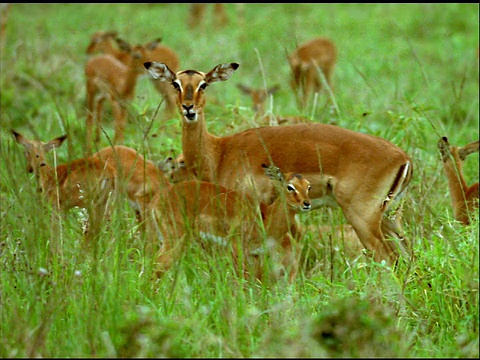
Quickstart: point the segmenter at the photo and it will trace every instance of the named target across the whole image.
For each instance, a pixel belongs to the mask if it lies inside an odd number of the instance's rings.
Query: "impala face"
[[[286,194],[287,203],[290,207],[299,212],[305,212],[311,210],[312,207],[311,202],[309,195],[309,192],[311,188],[310,182],[301,175],[299,174],[287,174],[286,181],[287,196]]]
[[[179,111],[186,124],[198,122],[199,114],[203,113],[203,109],[205,105],[205,101],[204,92],[206,87],[212,83],[229,79],[232,75],[234,71],[238,68],[239,64],[235,63],[227,63],[218,65],[208,73],[204,73],[196,70],[186,70],[176,73],[172,72],[166,64],[154,62],[145,62],[144,65],[152,77],[157,80],[170,82],[177,92],[176,100]]]

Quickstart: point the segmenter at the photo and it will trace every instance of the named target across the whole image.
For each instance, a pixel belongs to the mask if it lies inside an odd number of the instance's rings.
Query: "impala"
[[[316,123],[254,128],[228,136],[217,137],[207,131],[204,113],[206,87],[216,82],[225,81],[230,78],[239,65],[235,63],[219,64],[207,73],[194,70],[185,70],[174,73],[163,63],[147,62],[145,66],[152,76],[160,81],[168,81],[177,90],[177,104],[182,120],[182,148],[186,171],[201,180],[217,183],[227,188],[250,194],[262,202],[269,203],[273,202],[271,181],[264,176],[262,164],[274,165],[286,172],[301,173],[312,182],[311,202],[315,209],[323,205],[339,205],[348,222],[352,225],[365,248],[373,252],[375,261],[384,260],[391,264],[399,258],[397,241],[403,251],[407,251],[409,246],[402,233],[397,215],[399,207],[391,206],[404,195],[412,175],[412,162],[409,156],[401,149],[384,139],[331,125]],[[397,239],[386,242],[385,234]]]
[[[451,146],[448,141],[447,137],[442,137],[438,142],[438,146],[442,159],[444,172],[447,178],[450,196],[455,219],[460,222],[466,225],[470,223],[470,218],[474,211],[478,209],[479,203],[479,184],[478,182],[468,186],[465,180],[463,172],[463,163],[467,156],[475,152],[479,152],[479,140],[462,147]]]
[[[117,41],[124,51],[129,52],[128,65],[123,63],[112,55],[106,54],[97,55],[89,60],[85,67],[87,98],[86,134],[87,146],[88,151],[90,151],[92,140],[92,133],[95,122],[96,132],[95,142],[98,143],[100,136],[100,129],[99,125],[102,119],[102,109],[104,100],[108,98],[111,104],[115,120],[115,142],[123,142],[127,117],[126,102],[130,101],[134,96],[138,76],[142,70],[140,67],[144,60],[145,54],[143,47],[139,46],[132,47],[127,43],[117,38]]]
[[[128,51],[128,47],[124,44],[119,48],[116,45],[118,32],[114,31],[100,31],[93,34],[90,43],[87,48],[87,54],[102,53],[112,55],[123,63],[128,66],[131,56],[131,51]],[[161,62],[166,64],[175,71],[179,70],[180,61],[178,56],[175,51],[161,43],[162,39],[158,38],[143,45],[145,61],[152,61]],[[152,81],[156,89],[162,96],[165,102],[165,113],[167,118],[171,118],[176,112],[175,92],[168,84]],[[127,51],[121,50],[127,48]]]
[[[143,226],[144,215],[141,211],[145,205],[138,203],[139,199],[136,195],[138,192],[143,191],[146,187],[151,188],[160,189],[169,186],[169,181],[166,174],[162,171],[151,161],[146,159],[138,152],[134,149],[121,145],[117,145],[112,147],[107,147],[102,149],[93,155],[93,158],[97,159],[115,168],[117,175],[117,186],[127,197],[130,203],[135,210],[138,222]]]
[[[109,200],[114,192],[116,173],[114,168],[92,157],[78,159],[71,162],[54,167],[49,166],[46,160],[46,153],[62,145],[68,135],[60,136],[46,143],[41,141],[30,140],[16,131],[11,130],[17,142],[25,148],[25,155],[27,159],[27,171],[35,174],[37,181],[37,191],[42,193],[51,203],[54,209],[65,213],[73,207],[85,208],[90,211],[88,218],[88,229],[97,229],[87,233],[87,239],[97,233],[99,224],[104,217],[108,216],[110,207]]]
[[[264,165],[266,175],[270,178],[276,189],[278,196],[272,204],[258,203],[251,197],[209,182],[191,180],[177,183],[164,190],[142,191],[137,194],[147,205],[147,210],[152,213],[149,224],[149,231],[152,241],[156,241],[153,235],[158,233],[163,241],[163,246],[159,258],[159,272],[166,271],[177,258],[186,238],[197,238],[200,233],[204,238],[232,246],[235,254],[239,251],[237,242],[232,236],[240,236],[242,240],[241,250],[251,263],[254,257],[270,246],[273,254],[276,255],[279,248],[282,255],[282,262],[289,273],[289,279],[293,280],[297,270],[297,243],[302,234],[295,218],[297,213],[311,210],[311,203],[309,198],[310,182],[301,175],[292,173],[282,174],[278,168]],[[258,267],[254,272],[261,279],[261,272]],[[263,228],[268,241],[264,244]],[[261,221],[259,221],[258,205],[260,208]]]
[[[328,85],[332,90],[332,78],[337,58],[337,53],[336,48],[332,41],[326,38],[319,37],[304,43],[299,46],[288,56],[288,60],[291,70],[291,86],[296,98],[298,105],[304,108],[313,92],[320,92],[323,87],[319,72],[322,72]]]
[[[208,3],[191,3],[190,5],[188,23],[191,29],[195,29],[201,26],[203,27],[205,19],[205,14],[207,7]],[[213,16],[215,23],[215,27],[220,27],[224,26],[228,24],[228,18],[227,14],[225,10],[224,4],[220,3],[215,3],[213,10]]]
[[[265,114],[265,104],[270,95],[273,95],[279,88],[278,84],[267,89],[258,89],[249,87],[243,84],[238,84],[237,86],[243,94],[247,95],[251,98],[253,106],[253,110],[255,111],[255,119],[260,119],[262,124],[267,125],[274,124],[278,124],[278,125],[287,123],[292,124],[309,122],[308,118],[301,116],[281,116],[270,114]]]

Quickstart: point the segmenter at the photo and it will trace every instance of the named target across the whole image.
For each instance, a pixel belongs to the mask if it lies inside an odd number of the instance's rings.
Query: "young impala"
[[[195,29],[199,27],[199,26],[203,28],[205,20],[205,14],[207,9],[208,3],[191,3],[188,16],[188,23],[191,29]],[[227,13],[225,9],[224,4],[220,3],[215,3],[213,10],[213,19],[216,27],[220,27],[224,26],[228,24],[228,18]]]
[[[141,65],[145,57],[145,52],[142,46],[136,46],[132,48],[124,40],[116,39],[123,50],[129,53],[127,65],[123,63],[112,55],[106,54],[97,55],[88,61],[85,68],[87,99],[86,134],[87,148],[90,152],[92,141],[92,132],[95,124],[96,130],[96,135],[95,142],[98,143],[100,136],[100,129],[99,125],[102,119],[102,109],[104,100],[108,99],[111,103],[115,120],[115,142],[123,142],[127,116],[126,102],[133,99],[138,76],[142,71]]]
[[[333,42],[327,38],[319,37],[304,43],[297,47],[293,53],[288,56],[288,60],[291,70],[291,86],[297,100],[297,104],[304,109],[309,99],[313,92],[320,92],[323,87],[319,71],[322,72],[329,87],[332,88],[332,78],[337,58],[337,53],[336,48]]]
[[[253,105],[253,109],[255,112],[255,120],[261,120],[261,123],[265,125],[277,124],[279,125],[288,123],[290,124],[310,122],[308,118],[301,116],[281,116],[270,114],[266,114],[265,109],[265,104],[270,95],[272,95],[279,90],[278,84],[267,89],[258,89],[249,87],[243,84],[238,84],[237,86],[242,93],[250,97],[252,101]]]
[[[218,65],[206,73],[194,70],[186,70],[174,73],[165,64],[146,62],[145,66],[154,78],[171,83],[177,92],[177,104],[182,118],[182,147],[186,171],[201,180],[209,181],[243,193],[249,193],[263,202],[272,203],[272,183],[264,175],[262,164],[274,164],[286,172],[302,173],[312,184],[311,196],[313,208],[328,205],[340,206],[348,222],[352,225],[365,248],[372,251],[376,261],[385,260],[389,263],[394,263],[398,257],[397,241],[404,252],[409,249],[408,242],[403,239],[398,217],[394,217],[398,208],[392,205],[404,195],[412,175],[412,162],[409,156],[401,149],[384,139],[331,125],[316,123],[254,128],[228,136],[217,137],[207,131],[204,113],[206,86],[229,79],[238,67],[238,63],[226,63]],[[386,241],[385,234],[394,237],[396,241]]]
[[[470,219],[474,211],[478,210],[479,202],[479,183],[477,182],[468,187],[463,174],[463,162],[469,154],[479,151],[479,140],[462,147],[451,146],[446,137],[442,137],[438,142],[438,146],[442,159],[444,172],[447,178],[450,196],[452,204],[455,219],[460,222],[466,225],[470,223]]]
[[[112,147],[107,147],[102,149],[93,155],[93,158],[97,159],[115,168],[117,175],[117,186],[127,197],[130,203],[135,210],[138,222],[142,224],[145,217],[141,211],[146,205],[138,203],[139,198],[135,195],[146,188],[162,189],[169,186],[168,176],[151,161],[144,158],[140,153],[133,149],[122,145],[117,145]]]
[[[260,212],[258,211],[259,203],[251,197],[209,182],[192,180],[176,183],[167,189],[139,192],[138,196],[147,204],[147,209],[153,216],[147,221],[150,238],[154,243],[156,234],[163,240],[163,245],[159,258],[159,271],[162,272],[168,269],[177,258],[186,238],[197,239],[199,234],[205,239],[209,239],[226,245],[231,244],[235,256],[241,250],[250,264],[254,263],[255,254],[263,249],[264,244],[263,228],[267,238],[267,250],[274,255],[281,254],[283,265],[289,273],[290,281],[294,278],[297,268],[297,243],[301,236],[301,231],[294,216],[298,213],[311,210],[311,203],[309,198],[310,182],[300,174],[288,173],[284,175],[274,166],[264,166],[266,174],[274,184],[278,196],[272,204],[260,203]],[[241,249],[239,249],[234,236],[240,236],[242,240]],[[261,271],[257,263],[254,272],[261,279]]]
[[[117,42],[117,37],[118,33],[115,31],[100,31],[93,34],[90,42],[87,48],[87,54],[103,53],[111,55],[119,60],[127,66],[129,64],[132,52],[128,50],[128,44],[122,44],[119,49]],[[158,38],[143,45],[145,61],[153,61],[165,63],[174,71],[178,70],[180,65],[180,61],[178,56],[175,51],[161,43],[162,39]],[[162,96],[165,102],[165,111],[166,117],[171,118],[176,112],[175,91],[167,83],[152,81],[156,89]]]
[[[62,145],[68,135],[60,136],[46,143],[34,140],[30,140],[12,129],[16,141],[24,147],[27,160],[27,171],[35,174],[37,181],[37,191],[42,193],[52,204],[53,208],[58,211],[62,210],[65,213],[73,207],[85,208],[89,210],[87,239],[97,234],[101,220],[108,216],[111,205],[111,197],[114,192],[116,173],[114,168],[92,157],[82,158],[53,168],[46,162],[46,153]]]

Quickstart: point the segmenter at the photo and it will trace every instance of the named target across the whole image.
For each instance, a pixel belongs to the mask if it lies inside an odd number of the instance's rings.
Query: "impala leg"
[[[126,108],[117,100],[112,100],[112,106],[114,115],[115,123],[115,134],[114,143],[119,144],[123,143],[124,139],[124,132],[126,124],[126,120],[127,112]]]
[[[96,109],[94,114],[95,128],[96,133],[95,138],[95,143],[99,143],[100,139],[100,125],[102,121],[102,116],[103,104],[105,100],[106,99],[102,96],[96,99]]]

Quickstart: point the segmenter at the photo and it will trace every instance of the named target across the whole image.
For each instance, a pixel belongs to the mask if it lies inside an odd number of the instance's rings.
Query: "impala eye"
[[[180,91],[181,88],[179,84],[175,81],[173,82],[172,83],[173,87],[178,91]]]
[[[307,189],[307,191],[310,191],[311,190],[311,186],[309,185]]]
[[[199,85],[199,89],[204,90],[205,90],[205,88],[209,85],[205,82],[204,82]]]
[[[290,192],[295,192],[296,190],[294,186],[290,184],[287,186],[287,190]]]

